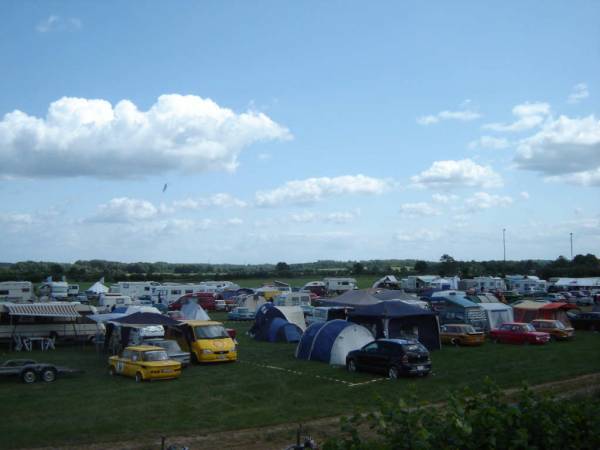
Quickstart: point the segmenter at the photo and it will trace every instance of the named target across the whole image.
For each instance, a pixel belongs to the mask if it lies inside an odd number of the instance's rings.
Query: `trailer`
[[[29,302],[35,300],[33,287],[32,283],[28,281],[9,281],[5,282],[0,282],[0,302]]]

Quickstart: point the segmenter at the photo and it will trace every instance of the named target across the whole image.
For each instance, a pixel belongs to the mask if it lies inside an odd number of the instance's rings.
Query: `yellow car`
[[[456,345],[475,346],[484,344],[485,337],[483,332],[477,332],[471,325],[463,324],[448,324],[440,327],[440,336],[442,343]]]
[[[182,349],[191,353],[196,361],[201,363],[237,361],[237,345],[220,322],[212,321],[189,320],[184,321],[177,336],[172,336],[177,339]]]
[[[571,327],[566,327],[561,321],[557,320],[536,319],[531,322],[536,331],[545,332],[550,334],[551,339],[562,340],[566,340],[570,339],[574,337],[574,329]]]
[[[179,378],[181,371],[181,363],[173,360],[169,360],[166,351],[160,347],[144,345],[126,347],[120,356],[113,356],[109,358],[109,373],[114,376],[118,374],[135,378],[136,382],[140,382],[146,380]]]

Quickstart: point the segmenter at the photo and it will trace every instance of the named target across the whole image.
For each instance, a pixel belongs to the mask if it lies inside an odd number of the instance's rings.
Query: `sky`
[[[93,259],[241,264],[401,258],[438,260],[443,253],[462,260],[502,259],[505,228],[507,259],[550,259],[570,255],[570,232],[575,253],[600,253],[600,5],[594,1],[403,1],[149,1],[8,1],[0,2],[0,152],[0,261],[45,260],[65,262]]]

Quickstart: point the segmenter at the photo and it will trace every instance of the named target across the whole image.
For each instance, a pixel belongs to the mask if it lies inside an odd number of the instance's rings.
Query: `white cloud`
[[[52,103],[45,118],[38,118],[17,110],[5,115],[0,122],[0,175],[31,177],[65,177],[88,176],[107,178],[137,177],[174,171],[185,173],[197,173],[209,170],[235,170],[238,164],[238,156],[244,148],[256,142],[288,139],[292,136],[287,129],[276,123],[264,114],[252,111],[238,114],[229,109],[221,107],[211,100],[191,95],[161,95],[148,111],[141,111],[130,101],[122,100],[113,107],[109,101],[66,97]]]
[[[520,195],[523,199],[528,200],[530,198],[530,194],[526,191],[522,191],[521,193],[520,191]]]
[[[145,200],[123,197],[111,199],[108,203],[100,205],[97,212],[89,221],[93,222],[114,223],[124,223],[140,221],[144,221],[156,219],[159,215],[159,209],[150,202]]]
[[[270,159],[271,159],[271,154],[267,153],[259,153],[258,155],[258,159],[261,161],[266,161]]]
[[[247,203],[227,193],[218,193],[209,197],[196,199],[192,199],[190,198],[182,200],[177,200],[172,202],[173,208],[192,209],[198,209],[212,207],[219,207],[224,208],[237,207],[241,208],[247,206]]]
[[[358,209],[352,211],[341,211],[328,213],[324,213],[311,211],[305,211],[298,213],[289,214],[289,220],[296,223],[308,223],[319,222],[341,224],[348,223],[356,219],[360,214],[360,210]]]
[[[448,204],[457,201],[460,197],[454,194],[445,194],[435,193],[432,195],[432,199],[435,203],[442,204]]]
[[[429,204],[425,202],[418,202],[416,203],[405,203],[400,206],[400,211],[403,217],[412,218],[417,217],[432,216],[439,215],[442,213],[440,211]]]
[[[0,223],[4,225],[17,225],[15,226],[24,225],[30,225],[34,223],[34,218],[31,214],[15,213],[4,213],[0,215]]]
[[[552,181],[563,181],[583,185],[600,185],[600,121],[592,115],[584,118],[571,118],[562,116],[545,124],[539,132],[521,141],[517,149],[515,160],[518,168],[528,170],[536,171],[546,176]]]
[[[539,126],[544,122],[545,118],[549,116],[550,112],[550,106],[548,103],[538,102],[531,103],[527,102],[522,104],[516,105],[512,110],[512,114],[518,119],[514,122],[509,124],[499,123],[493,123],[485,124],[482,128],[502,132],[518,132],[527,130]]]
[[[406,242],[421,241],[430,242],[438,240],[443,236],[442,232],[434,230],[421,229],[416,231],[401,231],[396,233],[396,239],[401,242]]]
[[[330,178],[331,177],[312,178],[301,180],[295,180],[287,182],[282,186],[269,191],[260,191],[256,193],[256,204],[259,206],[275,206],[285,204],[303,204],[312,203],[321,200],[326,197],[337,196],[347,194],[367,194],[374,195],[383,193],[391,183],[387,180],[374,178],[358,174],[360,175],[349,175]]]
[[[468,108],[470,101],[466,100],[461,106],[461,109],[452,111],[453,110],[444,110],[432,115],[427,115],[417,118],[417,123],[421,125],[428,125],[437,123],[444,120],[471,121],[481,118],[481,114]]]
[[[465,206],[467,210],[472,212],[476,211],[480,209],[486,209],[504,207],[510,206],[513,202],[512,198],[508,196],[504,196],[486,193],[487,192],[477,192],[470,197],[465,200]]]
[[[236,218],[227,219],[225,222],[227,225],[235,226],[239,226],[243,224],[245,222],[241,219],[236,217]]]
[[[62,31],[79,31],[82,27],[82,21],[78,18],[63,18],[57,15],[51,15],[42,21],[36,26],[36,30],[41,33],[55,32]]]
[[[470,142],[468,146],[471,149],[493,149],[495,150],[504,149],[510,146],[510,141],[504,138],[498,138],[490,136],[482,136],[478,139]]]
[[[587,85],[584,83],[577,83],[573,88],[571,93],[568,98],[568,103],[575,104],[588,97],[589,97],[589,93]]]
[[[458,160],[435,161],[430,168],[411,178],[412,183],[418,187],[437,188],[476,187],[490,188],[502,186],[503,182],[501,176],[494,171],[491,167],[479,165],[470,159]]]

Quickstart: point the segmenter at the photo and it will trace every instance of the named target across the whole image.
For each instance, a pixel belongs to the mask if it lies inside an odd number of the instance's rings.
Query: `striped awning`
[[[48,317],[55,317],[76,318],[81,316],[77,311],[75,305],[69,303],[55,302],[49,303],[15,304],[7,303],[3,305],[8,309],[10,316],[25,316]]]

